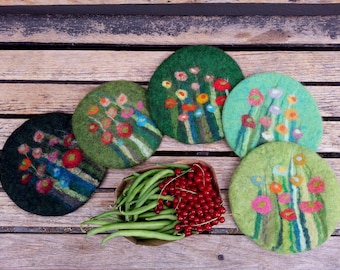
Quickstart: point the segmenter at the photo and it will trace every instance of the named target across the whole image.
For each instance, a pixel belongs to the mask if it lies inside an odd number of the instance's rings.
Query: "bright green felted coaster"
[[[265,249],[281,253],[296,253],[310,250],[324,243],[334,231],[340,219],[340,186],[333,171],[325,161],[313,151],[294,143],[284,142],[271,142],[262,145],[251,151],[241,162],[232,177],[229,192],[229,199],[233,217],[241,231],[259,245]]]
[[[151,115],[159,128],[164,134],[176,139],[181,142],[191,144],[207,143],[216,141],[224,137],[221,118],[221,113],[223,105],[229,92],[237,83],[243,79],[242,73],[237,63],[228,55],[223,50],[210,46],[198,45],[200,46],[190,46],[180,49],[163,61],[154,73],[150,81],[148,92],[148,103]]]
[[[157,149],[162,139],[161,133],[149,116],[149,113],[146,107],[146,91],[142,87],[135,83],[127,81],[116,81],[103,84],[96,88],[85,96],[78,105],[74,113],[72,123],[75,136],[80,146],[87,155],[97,163],[110,168],[128,168],[140,164],[150,157]]]
[[[260,73],[247,78],[239,83],[232,91],[227,100],[223,109],[222,117],[223,127],[226,139],[228,143],[238,156],[243,157],[251,150],[257,146],[270,141],[284,141],[293,142],[306,147],[314,151],[316,151],[320,143],[323,131],[322,126],[322,119],[316,103],[314,99],[301,83],[290,77],[282,74],[274,73]]]
[[[29,212],[40,215],[49,216],[59,216],[72,212],[84,204],[91,196],[95,190],[100,184],[105,175],[105,169],[89,160],[79,148],[72,132],[71,115],[60,113],[51,113],[34,117],[23,124],[11,134],[4,146],[1,157],[1,180],[2,186],[12,200],[21,208]]]

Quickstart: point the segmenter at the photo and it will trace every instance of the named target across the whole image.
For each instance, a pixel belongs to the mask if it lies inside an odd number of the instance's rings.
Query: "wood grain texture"
[[[82,51],[78,50],[34,50],[30,51],[22,50],[6,50],[0,52],[0,59],[4,64],[0,65],[1,80],[20,80],[65,81],[108,81],[120,79],[141,82],[147,82],[161,62],[174,52],[172,51],[156,51],[152,52],[148,51],[98,51],[86,50]],[[289,75],[302,82],[337,82],[340,71],[340,54],[336,51],[273,51],[269,53],[262,51],[248,51],[236,52],[232,51],[227,53],[234,58],[241,68],[245,76],[249,76],[261,72],[277,72]],[[300,72],[304,70],[309,72]]]
[[[187,4],[220,3],[272,3],[293,4],[291,3],[300,4],[318,4],[339,3],[338,0],[298,0],[294,1],[290,0],[115,0],[114,2],[109,0],[54,0],[50,1],[38,0],[0,0],[0,5],[6,6],[7,5],[70,5],[92,5],[115,4],[127,4],[131,5],[136,4]]]
[[[79,84],[68,84],[62,83],[58,84],[52,83],[0,83],[0,100],[1,114],[17,115],[26,114],[38,114],[56,111],[61,111],[65,113],[73,113],[80,100],[88,93],[98,86],[101,83]],[[316,101],[321,115],[324,117],[335,117],[339,116],[339,111],[337,107],[337,103],[340,98],[340,86],[321,85],[315,86],[309,85],[305,87],[311,94]],[[141,84],[146,90],[148,86]],[[122,79],[129,80],[128,76]]]
[[[122,46],[123,45],[157,45],[170,46],[199,44],[216,45],[241,45],[239,46],[262,44],[266,46],[275,45],[291,44],[295,45],[318,44],[323,47],[332,44],[338,44],[340,16],[147,16],[143,15],[137,16],[81,15],[17,15],[0,15],[0,42],[29,43],[39,43],[43,44],[56,43],[76,45],[81,44],[95,45],[102,44]]]
[[[340,99],[339,16],[164,16],[132,15],[127,16],[93,15],[24,15],[1,13],[0,21],[0,150],[10,134],[26,120],[33,115],[57,111],[72,113],[83,96],[103,82],[120,79],[135,81],[146,88],[155,68],[176,49],[186,45],[201,44],[220,46],[240,64],[245,76],[265,71],[275,71],[287,74],[304,83],[307,89],[316,100],[324,120],[324,134],[318,152],[332,168],[340,182],[340,114],[338,108]],[[339,250],[340,222],[334,234],[326,243],[312,251],[286,257],[261,249],[239,231],[230,214],[228,199],[228,189],[232,175],[240,161],[233,153],[225,140],[205,145],[184,145],[168,137],[164,137],[158,151],[144,163],[133,168],[121,170],[109,169],[102,184],[87,203],[76,211],[61,217],[46,217],[33,215],[18,208],[10,199],[0,185],[0,252],[1,269],[188,269],[336,269],[340,267]],[[199,235],[158,247],[137,246],[123,238],[115,239],[103,248],[99,246],[101,235],[86,239],[79,229],[80,222],[107,209],[113,201],[114,191],[122,179],[131,173],[162,162],[172,162],[184,159],[200,159],[212,165],[215,169],[224,202],[228,210],[225,223],[217,225],[212,235]],[[228,0],[141,0],[117,0],[114,4],[148,4],[227,3],[254,3],[303,4],[337,4],[340,0]],[[72,6],[89,4],[98,5],[113,4],[106,0],[54,0],[50,1],[36,0],[0,0],[0,8],[12,5],[27,6],[68,4]]]
[[[340,264],[339,253],[338,237],[332,237],[323,245],[311,251],[296,255],[286,256],[262,250],[250,240],[244,236],[208,235],[193,236],[183,240],[156,247],[140,246],[132,244],[126,239],[116,239],[103,247],[98,246],[102,236],[97,236],[86,239],[83,235],[61,235],[57,237],[52,235],[16,234],[2,234],[0,246],[4,252],[0,253],[1,266],[8,270],[17,269],[71,269],[118,269],[240,269],[331,269]],[[18,242],[23,250],[18,252]]]

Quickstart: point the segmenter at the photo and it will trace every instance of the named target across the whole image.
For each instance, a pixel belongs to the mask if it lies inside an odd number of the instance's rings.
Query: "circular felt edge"
[[[292,148],[297,148],[301,150],[300,152],[313,158],[313,161],[319,163],[316,167],[316,171],[325,171],[322,173],[329,176],[327,182],[331,181],[333,185],[332,189],[328,190],[329,196],[334,199],[329,200],[326,206],[329,211],[327,216],[330,221],[328,228],[329,228],[327,236],[325,240],[309,250],[314,249],[327,241],[336,228],[340,220],[340,186],[334,172],[328,163],[316,153],[302,146],[288,142],[268,142],[254,149],[245,156],[235,170],[231,178],[228,195],[231,213],[236,224],[240,231],[260,247],[266,250],[278,253],[287,254],[291,254],[291,252],[283,252],[285,251],[267,249],[258,242],[252,238],[249,232],[249,228],[255,223],[246,219],[248,216],[246,211],[238,211],[238,209],[245,209],[244,205],[242,205],[242,201],[244,201],[244,196],[251,196],[249,191],[238,195],[238,190],[246,190],[246,188],[253,185],[250,180],[246,184],[241,187],[242,184],[239,175],[243,175],[242,179],[248,179],[252,176],[257,174],[254,168],[254,155],[262,155],[266,154],[275,153],[277,147]],[[262,162],[260,158],[255,160],[259,163]],[[248,208],[253,211],[250,206],[250,200]],[[280,152],[279,156],[283,154]]]
[[[309,134],[313,134],[316,138],[313,145],[309,145],[309,140],[303,139],[297,143],[311,150],[316,151],[321,142],[323,133],[323,123],[321,115],[317,104],[314,98],[306,88],[298,81],[288,75],[276,72],[263,72],[248,77],[241,81],[234,87],[224,105],[222,112],[222,120],[223,130],[225,135],[225,139],[227,143],[235,153],[237,155],[242,158],[250,151],[261,144],[252,145],[249,150],[242,154],[236,149],[236,142],[237,138],[235,128],[238,128],[234,125],[230,125],[228,121],[229,117],[235,115],[235,103],[233,104],[232,102],[239,102],[241,100],[233,101],[233,96],[239,95],[244,90],[244,86],[248,85],[250,82],[255,81],[255,82],[259,81],[264,80],[269,77],[276,77],[280,80],[288,80],[291,85],[296,85],[294,86],[300,90],[298,91],[303,91],[303,95],[308,99],[308,102],[304,102],[305,106],[308,105],[315,107],[315,112],[313,122],[312,130]],[[250,89],[247,88],[247,94],[242,102],[246,102]],[[237,107],[242,109],[242,104],[238,104]],[[244,109],[244,115],[246,112]]]
[[[182,136],[173,134],[173,128],[169,128],[166,121],[163,119],[169,119],[169,115],[165,113],[165,108],[162,106],[151,106],[151,104],[159,104],[157,97],[164,91],[162,88],[161,83],[164,79],[163,72],[167,70],[167,77],[172,76],[177,71],[191,68],[185,63],[177,66],[175,68],[164,68],[170,66],[172,67],[172,62],[177,61],[187,61],[188,55],[194,55],[201,59],[203,54],[209,53],[218,55],[219,59],[225,59],[223,60],[229,64],[223,67],[220,67],[220,70],[228,70],[228,76],[223,76],[221,71],[214,73],[218,73],[217,77],[228,77],[228,80],[234,88],[244,77],[241,69],[236,60],[222,50],[216,47],[207,45],[191,45],[177,50],[163,61],[154,72],[149,83],[147,99],[148,98],[149,109],[151,117],[163,134],[168,136],[184,144],[193,144],[182,138]],[[211,143],[219,140],[224,137],[223,128],[221,122],[221,133],[223,134],[220,138],[197,142],[197,144]],[[198,65],[194,62],[193,66]],[[220,110],[222,115],[222,107]],[[155,94],[151,93],[155,92]]]
[[[54,125],[52,128],[53,130],[58,130],[58,132],[64,131],[68,132],[73,133],[72,128],[71,121],[72,115],[61,112],[53,112],[35,116],[33,117],[23,123],[13,131],[6,141],[3,148],[1,157],[0,168],[0,179],[2,187],[7,194],[10,199],[21,209],[25,211],[36,215],[45,216],[62,216],[73,212],[77,210],[89,201],[92,196],[93,192],[91,194],[87,199],[87,200],[78,205],[78,207],[71,209],[67,209],[58,205],[57,202],[54,206],[53,210],[45,211],[40,208],[33,208],[29,206],[29,202],[22,203],[16,199],[22,197],[20,194],[19,197],[12,193],[11,189],[13,188],[9,184],[4,182],[4,178],[8,176],[8,174],[13,175],[11,172],[13,168],[8,167],[5,165],[10,165],[5,159],[8,151],[7,148],[12,144],[17,142],[18,134],[25,130],[29,128],[28,126],[32,124],[36,127],[40,126],[41,122]],[[83,158],[97,167],[97,171],[101,170],[101,179],[98,179],[99,185],[95,188],[98,188],[104,178],[106,173],[105,169],[92,162],[85,154]],[[53,201],[46,197],[47,202],[43,197],[37,200],[44,204],[48,202],[53,204]],[[59,126],[63,126],[67,124],[67,128],[64,130],[59,129]],[[25,185],[20,189],[26,193],[27,191]],[[36,192],[36,197],[42,196],[37,193]],[[34,195],[35,194],[31,194],[28,199]],[[35,189],[30,189],[33,193]],[[44,131],[44,128],[38,128]],[[55,119],[51,121],[51,117]],[[15,167],[16,172],[18,167]],[[40,123],[38,126],[36,122]],[[50,125],[48,129],[52,127]],[[17,143],[23,143],[22,141]]]
[[[119,91],[115,89],[126,88],[126,87],[134,91],[136,91],[142,98],[144,105],[142,112],[149,117],[151,117],[147,108],[146,90],[138,84],[130,81],[122,80],[117,80],[104,83],[95,88],[85,95],[81,101],[78,104],[74,112],[72,119],[72,123],[74,134],[81,148],[87,155],[91,159],[95,162],[107,168],[120,169],[130,168],[138,165],[142,163],[155,153],[161,143],[163,136],[156,125],[155,129],[159,131],[159,138],[155,139],[154,142],[155,146],[151,155],[146,157],[138,163],[134,163],[130,166],[126,166],[113,158],[112,159],[112,152],[105,147],[96,143],[98,142],[93,142],[97,147],[90,146],[87,140],[83,140],[83,134],[87,132],[87,124],[83,124],[86,122],[87,116],[83,115],[85,112],[85,105],[88,99],[92,99],[92,95],[99,91],[109,92]],[[106,160],[106,161],[101,158],[105,156],[111,157]],[[130,96],[134,98],[136,96]]]

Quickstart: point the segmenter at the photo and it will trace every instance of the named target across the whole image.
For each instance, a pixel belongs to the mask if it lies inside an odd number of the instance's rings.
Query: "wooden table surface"
[[[136,1],[120,0],[108,6],[113,1],[97,0],[10,1],[0,0],[0,148],[2,148],[9,135],[25,121],[34,115],[57,111],[72,113],[80,100],[95,87],[104,82],[120,79],[133,81],[147,88],[149,79],[159,64],[177,49],[187,45],[203,44],[221,47],[238,62],[245,76],[267,71],[275,71],[289,75],[303,83],[316,100],[323,118],[324,134],[318,152],[334,170],[340,182],[340,64],[339,49],[340,21],[338,0],[307,0],[295,1],[285,0],[175,1],[150,0]],[[185,145],[165,136],[159,148],[149,160],[135,168],[120,170],[109,169],[101,186],[84,206],[72,213],[59,217],[44,217],[27,213],[16,206],[0,186],[0,269],[219,269],[340,269],[340,224],[327,242],[311,251],[293,255],[281,255],[261,249],[239,231],[230,214],[227,194],[231,176],[240,161],[224,140],[204,145]],[[199,159],[209,163],[215,168],[225,204],[228,210],[225,223],[216,226],[212,233],[193,236],[161,246],[153,247],[135,245],[124,238],[114,239],[104,247],[100,246],[101,236],[86,238],[78,227],[82,221],[107,209],[112,202],[115,189],[122,178],[148,165],[163,162],[172,162],[184,158]],[[168,3],[172,4],[172,14],[177,7],[181,16],[166,13]],[[288,11],[284,15],[274,4],[282,4]],[[102,14],[95,14],[90,4],[95,4]],[[208,2],[216,4],[215,9],[210,11]],[[73,12],[81,4],[82,14]],[[138,4],[142,4],[144,14],[138,11]],[[202,11],[202,15],[194,13],[198,6]],[[293,10],[303,11],[307,14],[296,14]],[[249,8],[254,3],[259,4],[255,9]],[[274,8],[275,12],[265,11],[269,7]],[[250,14],[242,14],[243,7]],[[41,8],[47,1],[49,5]],[[87,5],[89,13],[84,12]]]

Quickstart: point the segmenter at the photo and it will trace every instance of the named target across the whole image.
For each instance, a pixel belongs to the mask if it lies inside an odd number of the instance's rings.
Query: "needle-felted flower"
[[[145,89],[135,83],[126,81],[114,81],[100,85],[88,93],[79,103],[72,117],[72,125],[75,137],[82,151],[98,164],[110,168],[129,168],[137,165],[143,162],[151,156],[156,150],[160,144],[163,135],[160,132],[150,116],[148,106],[146,106],[146,93]],[[192,111],[196,108],[190,106],[190,102],[181,102],[174,94],[166,99],[162,104],[157,104],[158,107],[162,107],[167,111],[171,111],[174,107],[183,105],[187,111]],[[158,83],[163,93],[167,96],[173,84],[168,77]],[[97,106],[99,111],[91,116],[86,112],[87,108]]]
[[[147,96],[151,117],[155,122],[163,134],[187,144],[193,144],[208,143],[217,141],[224,137],[221,118],[221,110],[225,103],[226,97],[235,85],[243,79],[242,73],[236,62],[222,50],[211,46],[200,46],[188,46],[178,50],[167,58],[161,64],[155,71],[150,81]]]
[[[79,208],[89,199],[104,177],[105,169],[95,163],[83,154],[79,148],[74,136],[71,124],[72,115],[60,113],[50,113],[33,117],[22,124],[7,140],[3,148],[1,164],[5,167],[1,167],[1,183],[3,188],[16,205],[27,211],[38,215],[49,216],[60,216],[71,212]],[[93,118],[98,113],[89,115],[88,110],[90,106],[84,107],[84,114]],[[86,129],[88,129],[88,122],[86,122]]]
[[[254,242],[268,251],[282,253],[299,253],[313,249],[325,242],[334,231],[340,220],[340,185],[331,167],[317,153],[295,143],[283,142],[268,142],[257,147],[248,153],[241,161],[232,177],[229,187],[229,198],[231,213],[239,229]]]
[[[264,96],[263,95],[259,89],[253,89],[249,92],[248,101],[251,106],[258,106],[262,104],[264,100]]]
[[[253,209],[257,212],[261,214],[268,214],[271,210],[272,212],[272,204],[269,197],[264,195],[262,195],[257,197],[252,201],[251,205]]]

